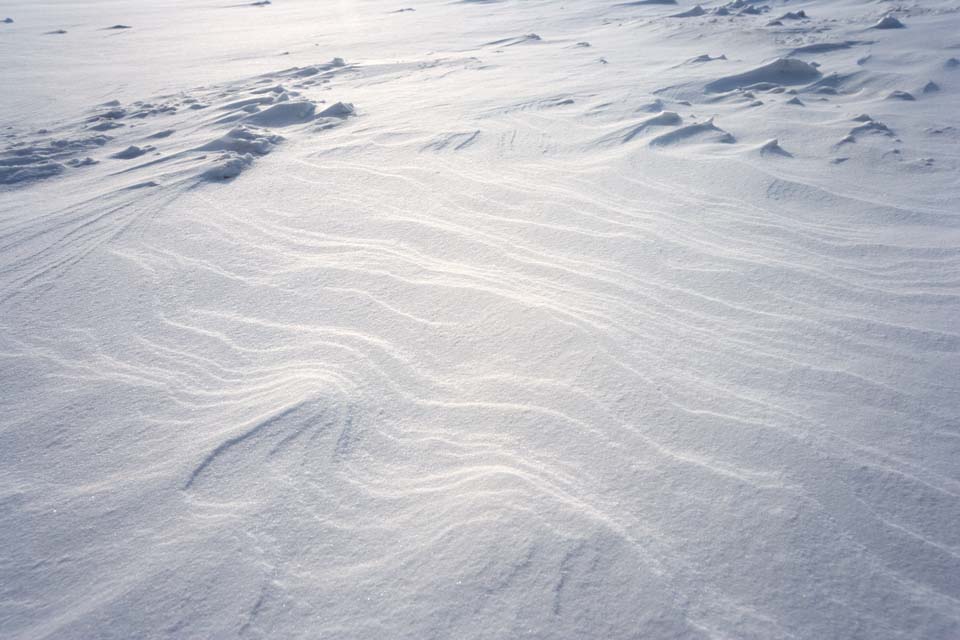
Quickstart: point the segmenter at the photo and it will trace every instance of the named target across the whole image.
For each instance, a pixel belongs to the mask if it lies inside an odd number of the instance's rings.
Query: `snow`
[[[5,638],[577,638],[936,639],[960,638],[960,61],[960,5],[954,0],[899,4],[861,0],[674,1],[426,0],[410,7],[380,2],[9,1],[0,33],[0,488],[0,634]]]
[[[760,83],[770,83],[773,87],[809,84],[821,76],[820,72],[810,64],[801,60],[793,58],[781,58],[750,71],[716,79],[706,84],[704,90],[708,93],[723,92]]]

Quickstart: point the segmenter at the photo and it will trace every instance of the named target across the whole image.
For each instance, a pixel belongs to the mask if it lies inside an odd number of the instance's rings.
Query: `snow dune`
[[[950,0],[896,7],[858,0],[787,2],[428,1],[407,7],[379,2],[131,3],[8,3],[0,33],[7,93],[0,104],[0,340],[0,635],[11,638],[897,638],[960,638],[960,134],[959,5]]]

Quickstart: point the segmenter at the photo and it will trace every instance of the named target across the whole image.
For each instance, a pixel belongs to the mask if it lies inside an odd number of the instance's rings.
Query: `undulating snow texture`
[[[2,7],[0,41],[0,636],[10,639],[171,638],[511,639],[516,638],[914,639],[955,640],[960,629],[960,0],[706,1],[491,0],[200,2],[181,0],[60,2],[11,0]]]

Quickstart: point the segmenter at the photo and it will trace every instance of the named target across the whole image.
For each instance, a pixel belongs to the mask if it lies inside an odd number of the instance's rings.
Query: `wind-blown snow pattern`
[[[895,3],[860,0],[615,2],[542,0],[377,2],[31,2],[13,0],[0,23],[0,453],[0,634],[3,638],[684,639],[960,639],[960,1]]]

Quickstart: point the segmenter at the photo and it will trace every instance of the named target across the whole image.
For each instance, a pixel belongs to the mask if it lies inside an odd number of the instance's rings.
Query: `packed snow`
[[[960,630],[960,0],[706,0],[427,0],[408,6],[384,1],[9,1],[0,29],[0,637],[13,639],[72,638],[531,638],[896,639],[955,640]]]

